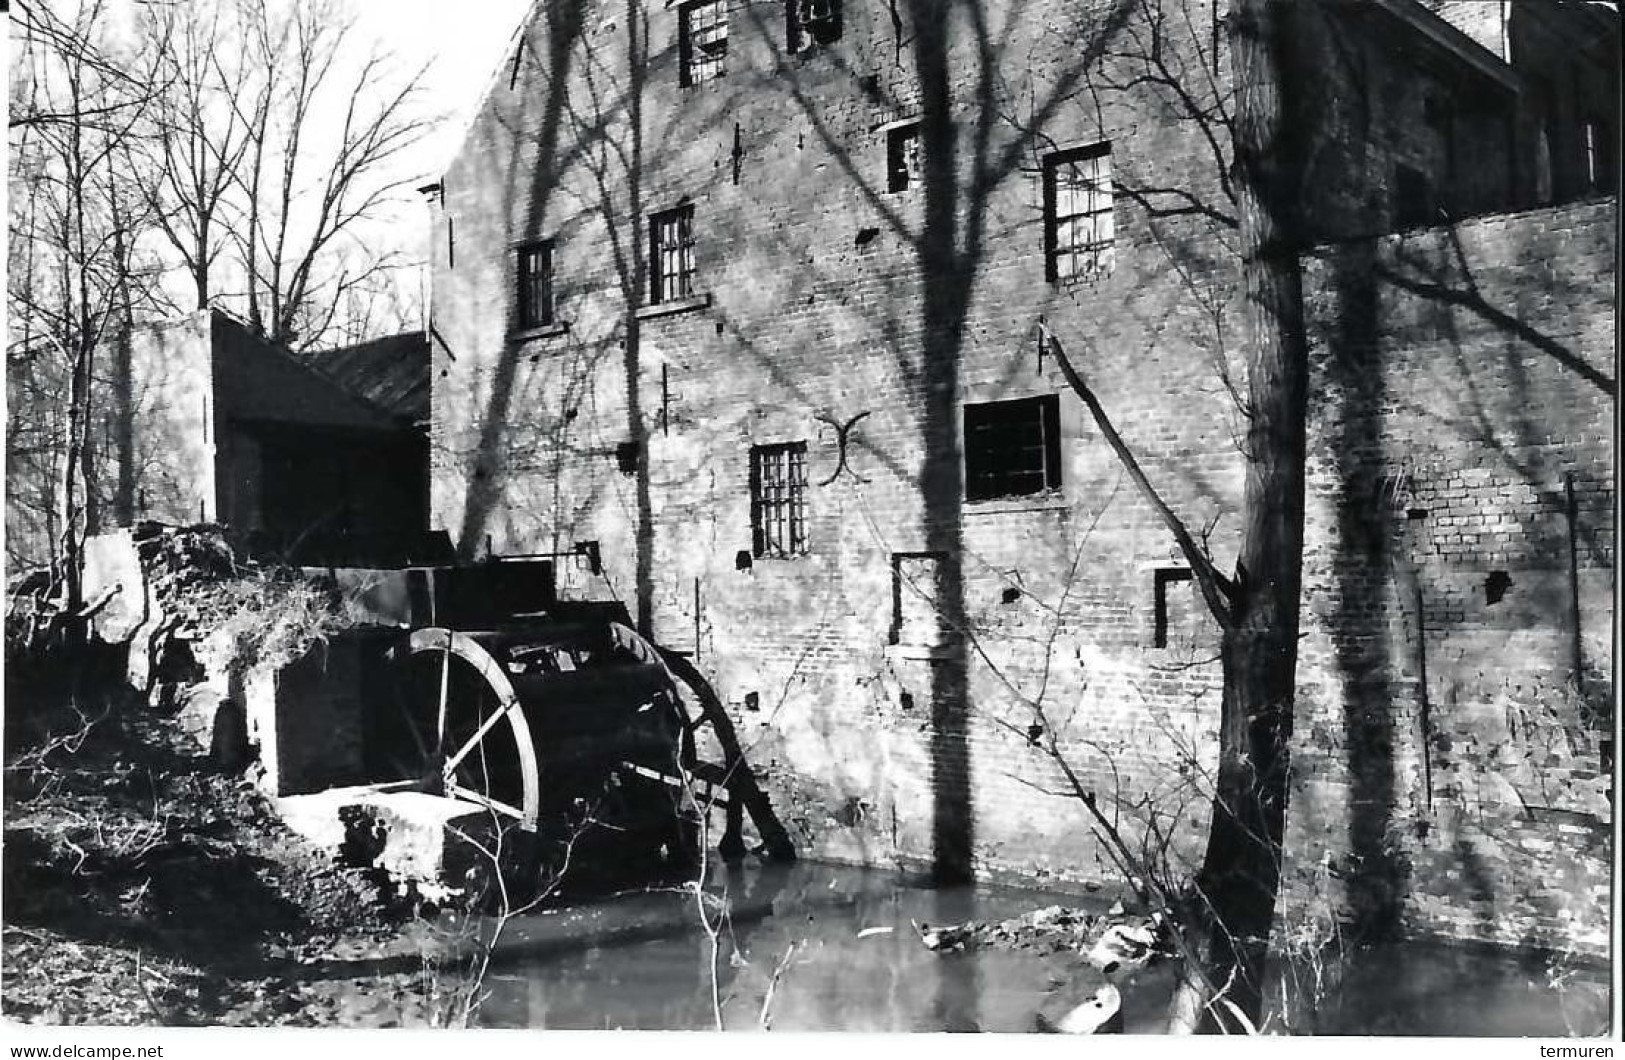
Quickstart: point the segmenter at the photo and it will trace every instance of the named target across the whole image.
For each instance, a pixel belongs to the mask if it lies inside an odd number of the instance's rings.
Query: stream
[[[893,1032],[969,1031],[1020,1032],[1035,1030],[1034,1015],[1047,992],[1065,982],[1076,956],[994,948],[939,954],[925,948],[914,925],[996,921],[1056,903],[1104,913],[1109,898],[994,887],[932,889],[892,873],[802,863],[716,870],[709,886],[728,893],[732,916],[719,930],[712,997],[712,940],[701,925],[693,895],[679,892],[638,892],[518,917],[508,923],[486,984],[489,994],[478,1015],[481,1026],[571,1029],[717,1030],[760,1029],[765,1021],[773,1030]],[[1545,960],[1424,943],[1411,943],[1358,952],[1312,1018],[1299,1014],[1293,1028],[1323,1034],[1558,1036],[1606,1030],[1609,997],[1606,971],[1570,968],[1561,989],[1553,989]],[[1159,1031],[1172,985],[1172,966],[1162,963],[1120,982],[1126,1033]]]

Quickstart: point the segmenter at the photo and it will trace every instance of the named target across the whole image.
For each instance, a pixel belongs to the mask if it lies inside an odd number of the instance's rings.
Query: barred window
[[[1048,156],[1044,164],[1047,277],[1053,282],[1089,278],[1110,273],[1113,262],[1114,221],[1109,144],[1100,144]]]
[[[966,500],[975,500],[1034,494],[1061,486],[1061,460],[1058,395],[1050,394],[1033,398],[964,405],[964,448]]]
[[[517,298],[517,327],[522,330],[547,326],[553,322],[553,269],[551,240],[521,246],[518,250]]]
[[[728,29],[727,0],[696,0],[680,8],[680,59],[682,82],[686,87],[723,75],[728,45]]]
[[[654,305],[689,298],[694,292],[695,262],[694,258],[693,205],[684,206],[652,215],[650,222],[650,273],[649,304]]]
[[[751,449],[750,481],[753,552],[757,558],[788,557],[807,554],[806,505],[806,442],[756,446]]]

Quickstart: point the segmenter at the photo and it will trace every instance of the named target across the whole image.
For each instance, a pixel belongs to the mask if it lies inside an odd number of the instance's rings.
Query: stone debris
[[[1112,924],[1105,929],[1088,952],[1087,959],[1091,965],[1107,975],[1136,970],[1148,963],[1155,953],[1158,938],[1156,921],[1149,921],[1143,924]]]
[[[1146,917],[1121,913],[1101,915],[1056,904],[996,923],[973,921],[951,925],[914,924],[923,944],[933,952],[952,953],[987,945],[1046,954],[1070,954],[1084,956],[1089,964],[1108,975],[1140,969],[1159,953],[1158,945],[1164,933],[1161,916]],[[1121,902],[1112,907],[1121,911]]]

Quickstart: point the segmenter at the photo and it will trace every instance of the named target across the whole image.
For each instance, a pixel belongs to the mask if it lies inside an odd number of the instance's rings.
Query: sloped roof
[[[396,429],[396,421],[385,411],[363,397],[354,394],[283,347],[254,334],[248,326],[219,311],[212,312],[216,395],[225,416],[242,421],[386,431]]]
[[[391,416],[413,423],[425,422],[429,414],[429,345],[425,332],[414,331],[330,350],[309,352],[305,356],[305,361],[342,388]]]

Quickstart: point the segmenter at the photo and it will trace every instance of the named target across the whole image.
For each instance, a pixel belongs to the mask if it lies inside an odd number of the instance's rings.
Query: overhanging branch
[[[1232,584],[1215,568],[1210,558],[1178,516],[1163,499],[1150,481],[1133,452],[1115,428],[1098,398],[1066,355],[1059,341],[1044,321],[1040,320],[1037,325],[1040,338],[1054,357],[1069,385],[1084,403],[1108,444],[1141,494],[1152,506],[1173,535],[1192,570],[1209,611],[1224,630],[1231,627]]]

